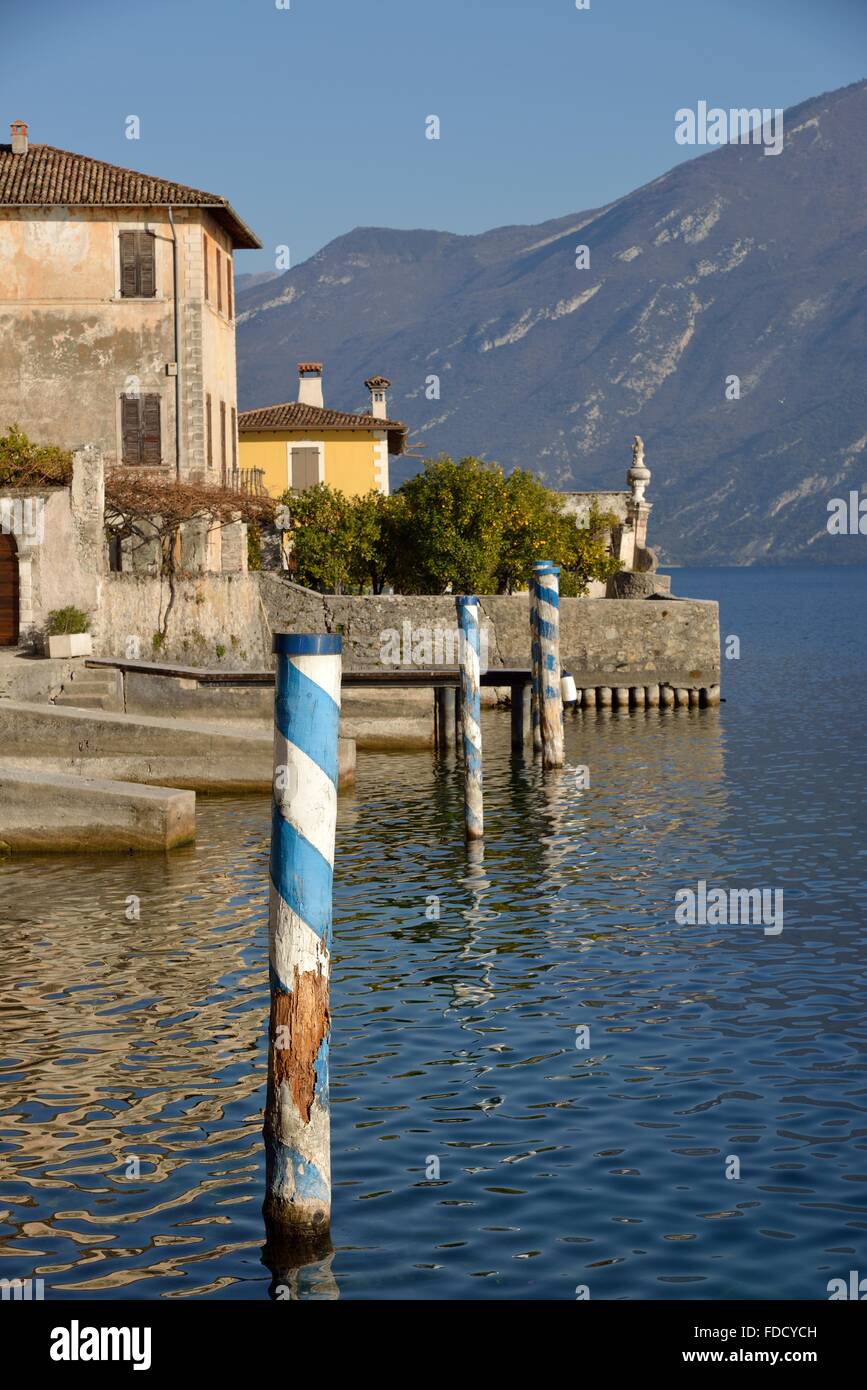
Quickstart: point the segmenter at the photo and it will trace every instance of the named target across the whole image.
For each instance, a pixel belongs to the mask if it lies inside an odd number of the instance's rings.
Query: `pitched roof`
[[[183,207],[209,209],[229,234],[236,248],[260,249],[260,241],[234,211],[226,199],[197,189],[42,144],[31,144],[26,153],[13,155],[11,145],[0,145],[0,206]]]
[[[298,402],[291,402],[242,412],[238,416],[238,432],[270,431],[305,431],[313,434],[322,430],[366,431],[383,430],[388,432],[389,453],[395,455],[402,453],[406,445],[407,428],[403,423],[371,415],[345,412]]]

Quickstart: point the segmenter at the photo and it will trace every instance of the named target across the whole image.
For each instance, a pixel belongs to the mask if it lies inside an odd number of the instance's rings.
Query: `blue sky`
[[[784,107],[867,76],[867,0],[591,0],[590,11],[577,11],[574,0],[289,0],[290,9],[278,9],[275,0],[45,0],[33,5],[3,0],[0,33],[0,123],[26,119],[32,138],[227,195],[267,248],[238,255],[238,271],[273,269],[275,247],[288,244],[294,265],[355,225],[438,228],[469,234],[507,223],[535,222],[604,204],[698,152],[674,144],[675,110],[704,99],[714,106]],[[441,140],[425,139],[425,118],[435,113],[441,120]],[[125,139],[125,119],[139,116],[141,139]]]

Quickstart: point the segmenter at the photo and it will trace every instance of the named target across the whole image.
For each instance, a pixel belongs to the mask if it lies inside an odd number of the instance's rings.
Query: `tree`
[[[394,583],[399,567],[399,537],[403,516],[403,499],[398,495],[387,496],[376,490],[371,490],[365,495],[351,499],[349,507],[349,572],[351,583],[362,593],[369,587],[375,595],[381,593],[387,583]]]
[[[288,553],[289,571],[297,584],[326,592],[339,593],[352,582],[350,561],[352,537],[351,504],[344,494],[321,482],[301,492],[287,491],[281,498],[282,525],[288,532]]]
[[[558,496],[527,470],[516,469],[505,479],[503,530],[501,549],[496,571],[498,593],[508,593],[527,587],[534,562],[543,558],[559,563],[566,548],[562,513]]]
[[[399,491],[404,507],[401,530],[404,542],[402,561],[401,586],[404,592],[441,593],[449,589],[463,593],[492,592],[497,588],[496,571],[502,545],[505,483],[501,468],[473,457],[464,457],[457,463],[443,455],[437,460],[427,461],[423,472],[406,482]]]

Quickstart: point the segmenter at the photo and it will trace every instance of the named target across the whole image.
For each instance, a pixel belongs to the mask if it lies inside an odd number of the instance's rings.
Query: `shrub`
[[[33,443],[15,424],[8,426],[6,435],[0,435],[0,485],[6,488],[57,487],[69,485],[72,474],[72,453],[53,446],[43,446]]]
[[[89,633],[91,622],[90,616],[74,606],[68,606],[49,613],[46,628],[49,636],[57,636]]]

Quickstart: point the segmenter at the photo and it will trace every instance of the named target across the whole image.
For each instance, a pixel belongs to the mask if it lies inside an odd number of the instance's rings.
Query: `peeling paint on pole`
[[[338,770],[337,743],[340,705],[342,640],[338,635],[275,635],[276,666],[274,780],[270,873],[269,964],[271,998],[267,1095],[264,1126],[266,1158],[266,1192],[263,1210],[268,1224],[303,1241],[328,1234],[331,1201],[328,1057],[330,1023],[328,998],[332,917],[332,889]]]
[[[456,601],[461,635],[460,650],[461,684],[461,710],[464,762],[465,804],[465,827],[467,840],[477,840],[483,838],[483,795],[480,708],[480,641],[478,607],[478,598],[473,596],[459,596]]]
[[[564,765],[564,741],[560,654],[559,619],[559,567],[549,562],[538,562],[534,567],[536,606],[536,621],[540,658],[540,722],[544,768],[554,768]]]

